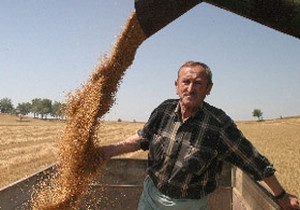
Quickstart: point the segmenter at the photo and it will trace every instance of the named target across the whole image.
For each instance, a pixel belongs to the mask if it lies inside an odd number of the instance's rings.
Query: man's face
[[[196,110],[202,103],[206,96],[210,93],[212,86],[212,84],[208,84],[208,78],[206,73],[203,67],[201,66],[195,66],[193,67],[184,67],[180,70],[177,81],[175,82],[177,95],[180,97],[180,102],[183,107],[190,110]]]

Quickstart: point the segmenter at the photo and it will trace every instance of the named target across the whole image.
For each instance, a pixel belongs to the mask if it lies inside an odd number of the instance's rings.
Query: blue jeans
[[[206,196],[200,199],[174,199],[161,193],[155,186],[149,176],[147,176],[144,181],[144,189],[139,201],[138,210],[208,210],[208,200],[209,196]]]

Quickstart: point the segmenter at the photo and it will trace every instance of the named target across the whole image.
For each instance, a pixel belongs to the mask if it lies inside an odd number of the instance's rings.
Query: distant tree
[[[34,118],[38,117],[40,115],[43,120],[45,116],[46,120],[48,115],[51,113],[52,109],[52,101],[49,99],[44,99],[36,98],[32,100],[32,107],[31,111],[34,115]]]
[[[52,105],[52,107],[51,116],[55,117],[57,119],[63,119],[65,114],[66,104],[55,101]]]
[[[34,98],[36,99],[32,99],[32,104],[31,102],[32,107],[31,108],[31,112],[34,114],[34,118],[38,118],[39,114],[41,114],[42,106],[42,99],[38,98]]]
[[[52,110],[50,114],[52,117],[59,118],[59,112],[61,104],[60,102],[55,101],[52,105]]]
[[[0,100],[0,112],[3,113],[12,113],[14,111],[14,107],[12,103],[11,99],[8,98],[4,98]]]
[[[116,121],[121,122],[122,122],[122,119],[120,118]]]
[[[45,116],[45,119],[47,119],[47,115],[51,113],[52,111],[52,101],[49,99],[42,99],[41,104],[41,110],[40,115],[41,113],[41,117],[43,120]]]
[[[254,109],[252,113],[253,115],[253,117],[257,117],[259,122],[260,121],[262,120],[262,116],[263,114],[261,110],[259,109]]]
[[[22,102],[24,103],[18,103],[18,106],[16,108],[16,112],[17,114],[26,115],[30,113],[32,108],[32,107],[31,103],[27,102]]]

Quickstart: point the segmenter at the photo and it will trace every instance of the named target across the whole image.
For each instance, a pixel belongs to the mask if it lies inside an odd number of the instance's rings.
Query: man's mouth
[[[185,94],[182,96],[192,98],[196,95],[194,94]]]

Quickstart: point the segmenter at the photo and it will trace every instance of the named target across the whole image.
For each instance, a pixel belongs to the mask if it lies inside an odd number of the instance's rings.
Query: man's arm
[[[116,143],[104,146],[97,148],[97,153],[100,158],[102,161],[106,161],[110,159],[111,157],[116,156],[127,153],[136,151],[140,149],[141,149],[140,144],[140,136],[137,134],[134,135],[128,138],[123,141]]]
[[[281,185],[277,179],[275,175],[271,175],[273,176],[268,177],[263,180],[268,186],[272,191],[279,204],[284,210],[293,209],[299,210],[300,208],[299,204],[298,199],[296,196],[286,193],[284,189]]]

